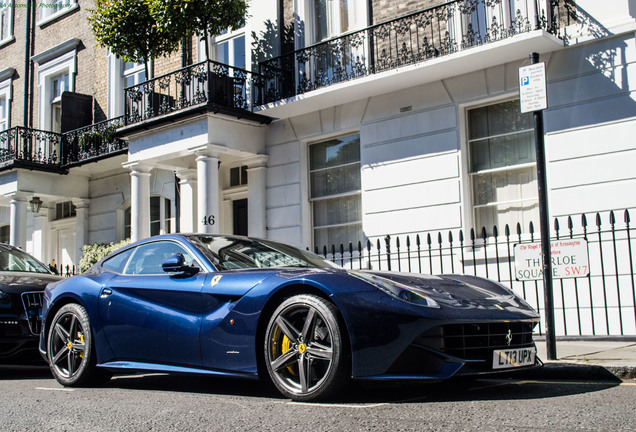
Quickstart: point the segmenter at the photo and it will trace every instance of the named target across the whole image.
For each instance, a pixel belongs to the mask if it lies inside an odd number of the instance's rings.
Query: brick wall
[[[8,67],[15,69],[12,82],[12,99],[10,116],[11,120],[10,126],[23,125],[24,96],[24,83],[23,79],[24,75],[25,51],[24,37],[26,29],[26,9],[17,7],[13,9],[14,17],[13,33],[15,40],[7,44],[0,47],[0,58],[2,58],[2,63],[0,69]]]
[[[77,48],[76,63],[76,74],[74,78],[74,88],[75,92],[92,96],[94,100],[93,105],[93,121],[97,122],[106,119],[108,115],[108,49],[97,46],[87,18],[90,14],[89,9],[95,7],[95,1],[83,0],[78,3],[78,8],[51,21],[39,26],[41,8],[33,1],[31,30],[33,36],[29,57],[39,54],[72,38],[78,38],[81,42]],[[29,125],[34,128],[42,128],[39,124],[39,114],[38,63],[32,63],[30,70],[29,101],[30,107],[27,120],[24,119],[24,108],[25,102],[24,93],[26,26],[26,7],[15,7],[13,33],[15,40],[10,43],[0,46],[1,69],[8,67],[16,69],[12,81],[11,122],[10,127]],[[166,58],[154,60],[155,77],[181,68],[181,52],[179,51]],[[192,45],[192,57],[196,62],[196,39]],[[16,0],[17,3],[26,4],[23,0]]]
[[[105,58],[105,49],[96,50],[96,44],[87,19],[89,13],[87,9],[94,7],[94,1],[78,1],[79,8],[54,20],[43,25],[38,25],[41,9],[36,9],[36,24],[34,28],[33,53],[37,55],[73,37],[82,40],[77,48],[75,86],[75,92],[95,97],[94,106],[102,108],[106,113],[107,99],[107,93],[98,94],[95,84],[99,82],[107,82],[107,68],[96,68],[97,56]],[[37,85],[38,65],[34,64],[33,84],[33,92],[32,123],[34,127],[42,128],[38,123],[39,93]]]

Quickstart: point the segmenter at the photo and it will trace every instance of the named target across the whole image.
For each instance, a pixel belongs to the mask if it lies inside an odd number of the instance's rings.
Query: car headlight
[[[383,277],[367,273],[353,271],[349,271],[349,274],[373,285],[382,291],[401,300],[424,307],[439,308],[439,304],[419,288],[410,286],[389,280]]]
[[[0,290],[0,303],[10,303],[10,299],[9,295]]]

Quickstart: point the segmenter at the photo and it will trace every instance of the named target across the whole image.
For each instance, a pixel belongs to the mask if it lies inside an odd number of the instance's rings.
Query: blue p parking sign
[[[538,63],[519,68],[520,98],[521,112],[524,113],[542,110],[547,108],[547,95],[546,84],[545,63]]]

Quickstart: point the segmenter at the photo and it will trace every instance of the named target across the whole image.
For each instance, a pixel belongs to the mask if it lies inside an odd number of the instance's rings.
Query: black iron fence
[[[254,86],[255,78],[253,72],[212,61],[204,61],[125,89],[125,120],[126,125],[136,123],[189,108],[204,105],[225,109],[250,110],[252,101],[259,101],[258,87]]]
[[[114,136],[116,129],[123,126],[123,116],[96,123],[79,129],[62,134],[64,146],[63,145],[62,165],[75,165],[90,161],[94,161],[117,154],[124,153],[128,151],[128,142]]]
[[[263,80],[264,102],[268,103],[324,87],[392,69],[423,62],[473,47],[501,40],[519,34],[541,29],[561,37],[559,30],[567,21],[566,4],[563,0],[524,0],[515,2],[496,0],[459,0],[448,2],[402,17],[378,24],[306,47],[260,63],[259,71]]]
[[[554,219],[551,241],[557,246],[583,245],[587,250],[588,261],[575,261],[563,278],[554,278],[555,334],[564,336],[591,335],[636,335],[636,295],[634,271],[634,232],[629,211],[625,210],[617,220],[615,212]],[[544,310],[544,293],[541,273],[528,268],[515,257],[516,247],[540,244],[540,237],[531,223],[525,232],[520,225],[511,228],[507,224],[502,232],[494,227],[492,236],[488,236],[484,227],[479,233],[471,229],[466,235],[461,231],[375,238],[362,242],[316,247],[315,252],[345,267],[434,274],[447,273],[463,273],[494,279],[511,288],[542,314]],[[553,265],[572,258],[554,256],[553,250]],[[538,331],[542,334],[545,324],[541,322]]]

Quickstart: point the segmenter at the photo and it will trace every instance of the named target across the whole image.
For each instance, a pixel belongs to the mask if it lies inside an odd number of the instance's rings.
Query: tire
[[[78,304],[67,304],[56,313],[51,324],[47,339],[47,357],[51,371],[57,381],[64,386],[78,387],[105,381],[110,377],[109,372],[97,370],[93,336],[88,315],[85,309]]]
[[[297,295],[283,301],[274,312],[269,321],[265,334],[264,346],[265,354],[265,365],[272,382],[283,395],[296,401],[313,401],[326,398],[331,395],[347,382],[350,376],[350,357],[347,350],[346,339],[338,310],[333,304],[315,295]]]

